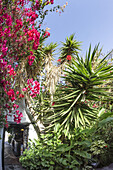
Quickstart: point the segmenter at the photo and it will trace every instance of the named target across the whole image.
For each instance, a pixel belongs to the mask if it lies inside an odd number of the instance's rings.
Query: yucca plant
[[[73,35],[70,35],[69,39],[67,36],[65,44],[63,41],[62,43],[62,47],[60,49],[61,56],[58,58],[61,59],[61,64],[65,62],[65,61],[69,61],[67,60],[67,56],[70,55],[73,59],[77,53],[78,54],[79,49],[80,51],[80,43],[82,43],[75,40],[77,39],[74,39],[75,34],[71,34]]]
[[[36,122],[40,120],[41,123],[45,126],[47,126],[43,123],[45,123],[43,120],[46,114],[47,110],[48,110],[51,103],[50,98],[49,92],[48,94],[45,90],[44,93],[41,88],[40,93],[36,101],[35,102],[34,110],[35,110],[33,117],[34,115],[35,117]]]
[[[76,60],[73,59],[71,65],[67,65],[67,67],[65,71],[65,77],[63,77],[67,85],[62,85],[59,89],[58,87],[58,92],[56,92],[56,96],[54,98],[55,105],[53,107],[53,112],[51,116],[47,119],[50,123],[50,125],[48,129],[54,126],[58,123],[60,123],[60,130],[65,130],[65,135],[69,134],[69,132],[73,131],[74,128],[84,128],[94,123],[97,117],[98,109],[99,108],[94,108],[90,106],[90,101],[94,101],[97,102],[103,99],[104,101],[113,100],[113,96],[111,92],[108,90],[111,88],[111,84],[109,82],[109,86],[102,86],[98,87],[98,85],[104,85],[107,80],[111,79],[112,81],[113,77],[113,67],[112,65],[108,65],[108,61],[106,59],[107,57],[110,53],[103,58],[99,59],[100,54],[98,51],[98,44],[94,49],[92,53],[91,52],[91,46],[89,47],[89,51],[87,55],[86,53],[85,59],[82,58],[77,55]],[[95,58],[98,58],[97,66],[95,63],[95,67],[93,67]]]

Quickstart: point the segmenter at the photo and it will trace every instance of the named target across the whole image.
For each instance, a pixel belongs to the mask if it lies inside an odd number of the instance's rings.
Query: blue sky
[[[111,50],[113,49],[113,0],[62,0],[55,0],[55,5],[60,4],[61,6],[68,2],[68,4],[65,9],[64,13],[62,13],[59,17],[59,14],[55,12],[54,13],[50,13],[46,18],[44,22],[44,27],[46,28],[47,27],[52,28],[48,31],[52,34],[51,35],[46,42],[47,44],[51,42],[57,42],[59,45],[62,40],[64,42],[66,37],[68,36],[68,37],[73,33],[75,33],[75,37],[77,41],[82,41],[81,48],[82,50],[81,55],[85,55],[85,54],[89,47],[90,43],[91,43],[93,49],[96,44],[100,43],[100,49],[103,45],[103,53],[105,54]]]

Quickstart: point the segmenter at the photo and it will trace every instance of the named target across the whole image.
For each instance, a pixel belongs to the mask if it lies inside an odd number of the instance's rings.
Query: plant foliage
[[[91,46],[89,47],[89,51],[87,55],[86,54],[85,59],[82,58],[77,55],[76,60],[72,59],[72,64],[67,66],[66,70],[64,71],[65,75],[63,78],[66,83],[66,84],[59,87],[54,98],[55,105],[53,107],[53,113],[50,109],[51,115],[47,120],[50,122],[50,126],[48,128],[54,127],[56,123],[60,123],[61,127],[59,128],[62,130],[66,129],[66,136],[72,130],[79,127],[84,128],[91,125],[97,118],[97,112],[98,114],[97,108],[93,108],[90,103],[91,102],[97,102],[101,100],[102,97],[104,102],[105,101],[112,101],[113,97],[112,92],[110,92],[111,85],[112,81],[109,84],[109,86],[105,85],[104,81],[112,80],[113,78],[113,66],[108,64],[108,60],[106,60],[106,59],[109,54],[105,56],[105,57],[101,59],[99,58],[100,54],[98,51],[98,44],[94,49],[92,53],[91,50]],[[96,58],[98,62],[94,63],[95,62],[95,58]],[[98,86],[98,85],[103,85],[99,87]]]
[[[78,143],[76,141],[71,144],[67,143],[62,143],[61,139],[58,138],[58,134],[56,133],[52,134],[44,135],[41,136],[41,140],[35,140],[35,142],[32,142],[28,151],[26,150],[22,156],[21,155],[20,162],[21,162],[23,167],[27,169],[25,170],[47,170],[45,169],[53,170],[72,169],[77,170],[82,169],[80,168],[84,166],[84,161],[86,165],[87,163],[88,165],[88,160],[91,159],[91,155],[88,152],[89,146],[89,142],[85,141],[83,143],[83,141]]]

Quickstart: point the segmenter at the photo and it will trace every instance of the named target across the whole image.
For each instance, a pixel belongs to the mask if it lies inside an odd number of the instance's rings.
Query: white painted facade
[[[20,110],[18,111],[22,112],[23,116],[21,119],[21,123],[27,123],[25,122],[30,123],[31,123],[26,113],[26,111],[25,100],[23,100],[25,99],[21,100],[19,104],[19,108],[16,110]],[[37,138],[37,135],[34,128],[32,124],[30,124],[29,127],[29,135],[28,139],[30,139],[35,140],[33,139]],[[12,116],[8,116],[8,121],[10,121],[14,122],[14,117],[12,113]],[[14,113],[16,111],[15,109]]]
[[[25,101],[23,98],[19,104],[19,108],[16,110],[20,110],[18,111],[22,112],[23,116],[21,120],[21,123],[31,123],[26,113],[26,110]],[[37,134],[32,124],[30,124],[29,127],[29,132],[28,141],[29,139],[33,140],[37,138]],[[3,135],[3,130],[4,132],[3,128],[0,128],[0,137],[1,135],[0,144],[0,170],[4,169],[2,167],[2,149]],[[13,114],[10,116],[8,116],[7,120],[11,122],[14,122],[14,118]],[[5,136],[5,143],[8,139],[8,135],[10,134],[6,133]],[[38,123],[40,127],[40,129],[43,129],[43,125],[39,122]],[[14,112],[16,111],[15,109]]]

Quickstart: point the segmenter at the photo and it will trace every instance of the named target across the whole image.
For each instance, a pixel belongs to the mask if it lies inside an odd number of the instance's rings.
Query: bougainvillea
[[[51,35],[50,34],[47,30],[45,30],[41,29],[41,26],[46,15],[47,15],[48,11],[55,11],[59,10],[64,11],[62,10],[66,7],[64,6],[60,8],[59,4],[58,6],[53,8],[53,10],[48,10],[44,8],[49,4],[54,4],[54,0],[49,0],[45,1],[39,0],[4,0],[0,0],[0,95],[1,101],[0,112],[1,116],[0,118],[0,122],[4,122],[5,119],[6,126],[8,126],[7,119],[7,115],[11,115],[10,114],[15,112],[14,119],[15,122],[20,123],[22,115],[22,113],[17,110],[19,106],[18,107],[19,100],[20,100],[25,97],[26,93],[30,95],[32,98],[36,97],[39,93],[40,87],[39,83],[35,80],[33,82],[33,79],[28,79],[27,83],[26,83],[25,87],[20,90],[17,90],[16,86],[17,74],[22,74],[20,69],[19,73],[17,71],[19,67],[23,60],[27,62],[29,66],[33,67],[32,66],[36,57],[35,52],[38,48],[41,36],[44,39]]]
[[[28,78],[26,87],[22,89],[22,91],[27,92],[28,92],[31,97],[33,98],[37,96],[38,93],[39,95],[40,90],[40,86],[39,82],[35,81],[32,80],[34,79],[29,79]]]
[[[16,69],[21,61],[23,57],[27,59],[29,66],[30,64],[31,66],[34,61],[35,57],[34,53],[37,49],[39,45],[40,34],[42,33],[44,36],[44,38],[49,36],[50,34],[47,32],[41,32],[41,28],[39,31],[37,28],[40,28],[42,20],[38,19],[40,15],[43,20],[45,14],[44,12],[44,8],[47,4],[46,3],[41,1],[41,0],[32,1],[32,2],[28,0],[10,0],[10,2],[0,0],[0,93],[1,101],[0,114],[4,114],[4,110],[5,111],[9,114],[13,111],[19,107],[16,103],[20,99],[24,97],[24,94],[20,92],[15,90]],[[32,97],[36,97],[34,96],[39,93],[39,83],[36,81],[34,81],[34,85],[31,90],[31,88],[26,88],[31,92],[29,92]],[[14,115],[14,120],[18,123],[20,123],[22,115],[23,114],[16,111],[16,115]],[[7,126],[7,116],[4,116],[6,124]],[[49,3],[53,4],[53,1],[49,1]]]

